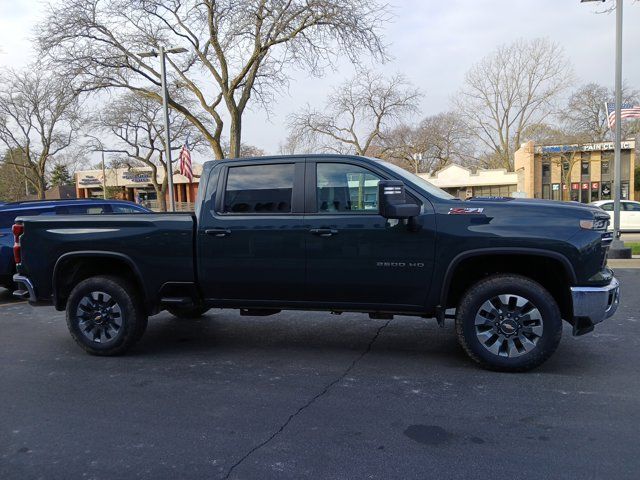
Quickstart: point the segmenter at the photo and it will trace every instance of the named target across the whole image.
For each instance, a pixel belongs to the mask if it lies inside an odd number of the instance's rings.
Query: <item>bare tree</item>
[[[241,146],[242,116],[253,97],[267,107],[275,93],[286,85],[288,67],[300,66],[317,75],[334,62],[338,55],[345,55],[355,63],[365,52],[384,60],[385,50],[380,33],[389,16],[389,7],[377,0],[62,0],[51,4],[46,19],[38,28],[39,46],[52,60],[56,67],[82,79],[86,90],[119,87],[142,93],[159,103],[160,72],[155,61],[140,56],[139,52],[164,46],[188,48],[188,54],[168,58],[171,81],[188,92],[195,105],[189,106],[173,97],[169,105],[196,126],[211,146],[217,158],[225,156],[221,142],[226,119],[229,123],[230,156],[237,157]],[[207,122],[202,120],[201,112],[207,113]]]
[[[424,118],[416,127],[403,124],[383,135],[384,144],[381,151],[384,158],[408,169],[415,173],[432,173],[451,163],[468,164],[473,160],[473,143],[464,124],[455,112],[445,112]]]
[[[33,187],[39,198],[45,198],[47,168],[51,160],[70,146],[77,134],[81,124],[78,99],[76,93],[68,82],[57,76],[46,72],[38,65],[31,65],[23,71],[6,70],[0,83],[0,142],[11,152],[20,152],[22,160],[18,162],[8,159],[4,162],[12,165]]]
[[[308,106],[301,112],[290,116],[289,123],[291,134],[303,143],[320,147],[325,150],[340,153],[350,152],[359,155],[367,155],[373,146],[380,143],[384,131],[390,130],[406,115],[417,110],[417,106],[421,95],[418,90],[411,86],[403,76],[397,75],[389,79],[368,71],[362,71],[336,89],[330,94],[322,111],[312,109]]]
[[[0,201],[18,201],[33,193],[33,188],[29,188],[34,182],[29,182],[24,176],[29,175],[33,176],[32,170],[27,170],[27,166],[26,158],[21,150],[7,150],[0,162]],[[20,167],[21,163],[24,166]]]
[[[571,70],[561,48],[547,39],[535,39],[533,40],[520,40],[508,45],[501,46],[470,69],[466,75],[463,88],[456,97],[455,102],[458,111],[465,120],[478,141],[485,149],[488,157],[497,159],[498,163],[505,168],[512,169],[514,153],[521,143],[522,133],[529,124],[543,122],[556,111],[556,102],[559,96],[567,87],[571,80]]]
[[[94,149],[108,153],[114,153],[120,156],[120,164],[127,164],[133,167],[143,165],[151,170],[150,180],[156,193],[161,211],[167,211],[166,196],[168,185],[168,170],[165,154],[165,139],[162,106],[148,97],[134,92],[127,92],[107,105],[95,121],[97,125],[113,136],[117,141],[112,147],[104,147],[99,144],[94,145]],[[172,140],[171,151],[180,150],[188,134],[191,149],[197,148],[203,140],[197,129],[183,117],[171,114],[169,127]],[[159,170],[164,174],[160,181]]]
[[[595,83],[589,83],[578,88],[570,97],[563,116],[564,122],[571,133],[586,137],[585,141],[601,142],[611,138],[611,132],[609,127],[606,106],[606,102],[613,102],[615,95],[613,90]],[[623,103],[637,103],[640,98],[640,92],[625,85],[622,92]],[[623,122],[623,137],[636,134],[640,131],[640,122]]]

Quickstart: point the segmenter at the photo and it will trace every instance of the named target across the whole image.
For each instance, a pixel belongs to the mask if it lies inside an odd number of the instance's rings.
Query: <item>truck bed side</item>
[[[38,300],[49,301],[54,300],[57,308],[64,307],[61,303],[64,299],[57,298],[61,285],[81,269],[87,270],[98,264],[109,266],[112,273],[133,276],[132,280],[142,289],[148,304],[156,303],[164,285],[174,283],[195,286],[194,255],[194,241],[195,217],[190,214],[121,214],[117,215],[92,215],[18,218],[24,225],[24,232],[21,238],[22,261],[18,271],[32,280]]]

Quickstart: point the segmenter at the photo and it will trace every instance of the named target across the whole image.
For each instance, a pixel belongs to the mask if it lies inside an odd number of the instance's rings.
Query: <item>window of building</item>
[[[513,192],[517,190],[517,185],[494,185],[492,186],[483,186],[473,187],[473,197],[510,197]]]
[[[611,182],[602,182],[601,187],[601,199],[604,200],[608,200],[612,198],[611,193],[612,195]]]
[[[584,177],[588,177],[590,172],[590,162],[588,161],[582,161],[581,164],[581,175]]]
[[[622,182],[621,183],[621,187],[620,198],[623,199],[628,200],[629,198],[629,183],[628,181],[624,181]],[[623,177],[624,179],[624,175],[623,173]]]
[[[551,185],[547,184],[543,184],[542,187],[542,198],[545,199],[551,199]]]
[[[542,174],[543,182],[545,179],[549,179],[551,175],[551,165],[548,163],[543,163],[542,166]]]
[[[317,185],[316,196],[318,213],[337,213],[341,212],[354,213],[376,213],[378,209],[378,184],[381,178],[368,170],[355,165],[335,163],[318,163],[317,168]]]
[[[601,174],[604,175],[609,175],[609,168],[610,164],[608,160],[606,161],[602,161],[601,164]]]
[[[561,198],[561,184],[557,183],[553,183],[555,184],[552,184],[552,199],[555,200],[560,200]]]
[[[224,200],[224,212],[238,214],[263,214],[286,213],[291,212],[291,204],[295,164],[289,164],[277,164],[242,166],[229,168]]]

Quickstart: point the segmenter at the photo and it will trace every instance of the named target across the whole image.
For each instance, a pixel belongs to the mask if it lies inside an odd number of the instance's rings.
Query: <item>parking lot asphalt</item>
[[[637,479],[640,471],[640,374],[640,294],[640,270],[619,270],[623,299],[617,314],[586,337],[573,338],[568,327],[554,357],[537,370],[524,374],[491,373],[476,368],[457,344],[451,323],[440,330],[433,321],[399,316],[390,321],[370,320],[366,315],[287,312],[268,317],[241,317],[234,311],[212,311],[200,321],[177,320],[165,313],[152,318],[145,337],[127,357],[101,358],[85,355],[70,338],[61,312],[14,302],[0,291],[0,473],[1,479],[166,479],[429,479],[530,479]]]

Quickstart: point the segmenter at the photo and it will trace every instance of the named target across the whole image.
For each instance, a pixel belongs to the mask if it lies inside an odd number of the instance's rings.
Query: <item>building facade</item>
[[[518,190],[523,192],[526,197],[558,200],[575,201],[585,203],[613,198],[614,152],[614,144],[610,142],[568,145],[536,146],[531,141],[522,145],[515,155],[514,169],[518,177]],[[621,199],[634,200],[635,141],[622,141],[621,160]]]
[[[520,196],[518,193],[518,175],[513,172],[509,172],[504,169],[490,169],[473,171],[469,169],[456,164],[451,164],[432,175],[422,174],[418,175],[436,186],[461,199],[483,196]]]
[[[76,172],[76,192],[78,198],[102,198],[104,186],[110,195],[120,199],[137,202],[155,210],[159,209],[160,203],[152,183],[152,171],[148,168],[130,168],[106,169],[104,175],[102,170],[88,170]],[[192,183],[187,178],[178,174],[173,174],[174,190],[174,197],[176,204],[176,210],[192,211],[197,192],[200,178],[202,171],[202,165],[193,164],[194,178]],[[162,183],[164,179],[164,171],[158,170],[158,183]],[[167,191],[165,195],[167,203],[169,196]]]

